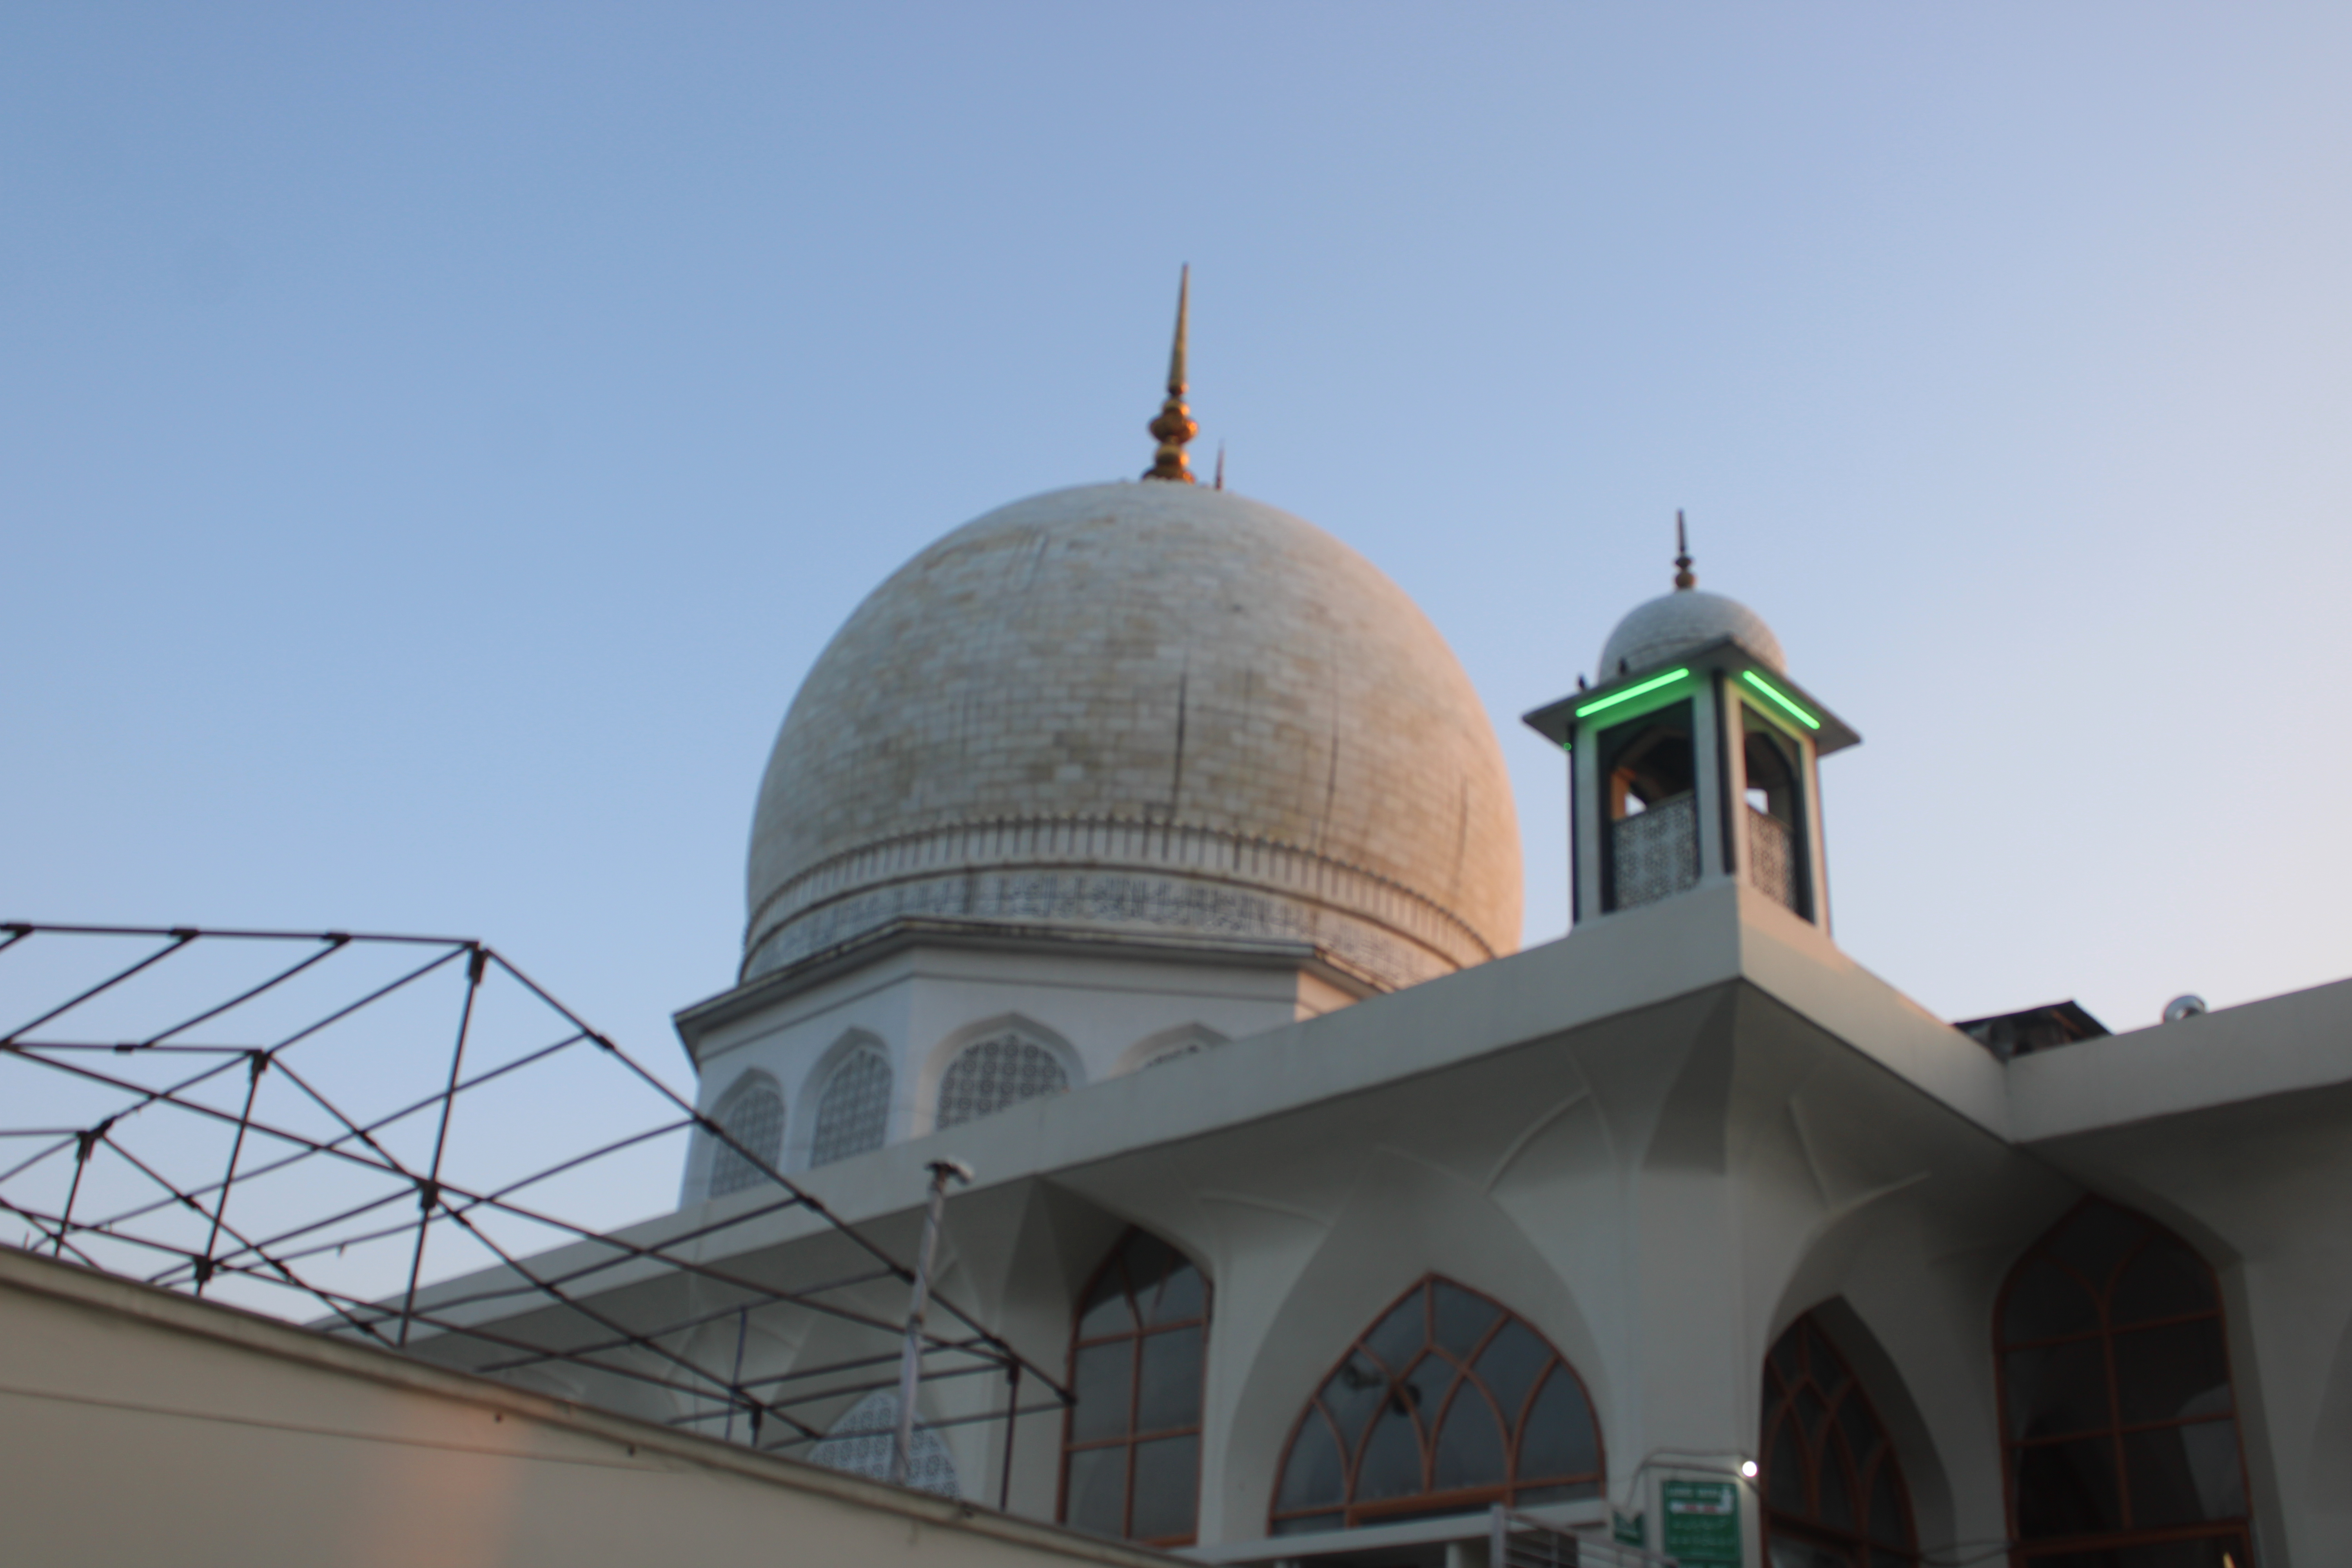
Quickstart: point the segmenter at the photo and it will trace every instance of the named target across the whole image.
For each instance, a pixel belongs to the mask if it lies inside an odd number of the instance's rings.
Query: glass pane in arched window
[[[1141,1230],[1130,1230],[1098,1270],[1076,1307],[1071,1356],[1070,1383],[1076,1400],[1066,1424],[1063,1521],[1077,1529],[1160,1545],[1184,1545],[1196,1532],[1203,1379],[1210,1301],[1206,1281],[1194,1265],[1168,1244]]]
[[[1507,1479],[1507,1457],[1501,1425],[1486,1394],[1471,1384],[1457,1390],[1448,1405],[1435,1441],[1434,1489],[1441,1491],[1503,1485]]]
[[[1049,1049],[1014,1035],[1009,1034],[984,1039],[966,1047],[955,1058],[941,1079],[936,1124],[940,1129],[953,1126],[997,1112],[1019,1101],[1066,1092],[1069,1087],[1068,1076],[1060,1060]]]
[[[1810,1314],[1790,1327],[1766,1358],[1760,1458],[1768,1561],[1779,1568],[1909,1568],[1919,1562],[1907,1491],[1890,1438],[1843,1357]]]
[[[1582,1384],[1566,1361],[1525,1322],[1486,1297],[1432,1276],[1382,1314],[1331,1371],[1300,1418],[1279,1472],[1270,1524],[1276,1534],[1294,1534],[1486,1508],[1495,1501],[1523,1505],[1600,1496],[1605,1469],[1599,1429]]]
[[[2246,1494],[2221,1297],[2210,1267],[2179,1238],[2140,1215],[2088,1198],[2036,1243],[2013,1269],[1995,1317],[2007,1479],[2019,1563],[2156,1560],[2250,1568]]]
[[[781,1160],[785,1106],[781,1093],[764,1073],[748,1072],[723,1096],[713,1119],[738,1148],[715,1140],[709,1192],[713,1198],[753,1187],[768,1179],[759,1165],[776,1168]]]
[[[1591,1494],[1575,1487],[1572,1479],[1601,1470],[1597,1422],[1593,1419],[1583,1388],[1563,1363],[1556,1365],[1545,1379],[1528,1415],[1521,1437],[1517,1472],[1523,1489],[1532,1483],[1540,1483],[1541,1497],[1523,1494],[1521,1500],[1553,1500]]]
[[[810,1152],[811,1166],[820,1166],[883,1146],[894,1074],[882,1052],[870,1047],[861,1047],[841,1062],[831,1074],[821,1097]]]

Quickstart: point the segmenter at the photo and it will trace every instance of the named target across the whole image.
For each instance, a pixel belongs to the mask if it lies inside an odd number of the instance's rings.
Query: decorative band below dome
[[[847,851],[792,878],[756,910],[746,943],[745,981],[785,967],[902,918],[929,918],[1070,930],[1073,934],[1130,931],[1311,943],[1387,988],[1408,984],[1491,959],[1496,947],[1454,912],[1388,879],[1297,847],[1204,827],[1110,818],[1056,816],[986,820],[898,836]]]

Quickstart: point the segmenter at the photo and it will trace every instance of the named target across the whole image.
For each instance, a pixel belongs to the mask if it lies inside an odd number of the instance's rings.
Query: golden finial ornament
[[[1195,483],[1184,447],[1199,431],[1182,398],[1187,387],[1186,363],[1189,268],[1187,264],[1180,276],[1180,295],[1167,388],[1168,395],[1160,412],[1147,428],[1159,443],[1151,468],[1142,476],[1143,479]]]
[[[1679,592],[1696,587],[1696,579],[1691,569],[1694,562],[1688,552],[1684,511],[1678,508],[1676,515],[1677,553],[1675,559],[1676,572],[1674,580],[1674,588]]]

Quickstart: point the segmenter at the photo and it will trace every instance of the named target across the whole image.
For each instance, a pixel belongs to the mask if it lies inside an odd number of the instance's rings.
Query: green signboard
[[[1617,1543],[1640,1548],[1646,1546],[1645,1519],[1642,1511],[1629,1515],[1612,1510],[1612,1537]]]
[[[1661,1500],[1664,1521],[1663,1550],[1685,1568],[1740,1568],[1742,1558],[1738,1488],[1733,1481],[1669,1480],[1662,1483]]]

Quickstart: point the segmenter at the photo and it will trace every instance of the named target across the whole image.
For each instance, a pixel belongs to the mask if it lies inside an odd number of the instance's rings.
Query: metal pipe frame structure
[[[901,1363],[940,1390],[976,1377],[1002,1379],[1003,1396],[927,1424],[1006,1423],[998,1507],[1007,1502],[1017,1417],[1067,1409],[1071,1391],[878,1243],[840,1217],[486,944],[470,939],[382,934],[0,923],[0,1010],[35,994],[29,1016],[0,1036],[0,1118],[28,1124],[0,1126],[0,1212],[28,1227],[28,1245],[87,1266],[199,1296],[231,1284],[274,1315],[495,1377],[567,1367],[623,1388],[659,1389],[688,1408],[668,1423],[781,1452],[821,1442],[827,1413],[877,1389],[901,1387]],[[469,1145],[452,1131],[460,1107],[585,1062],[645,1101],[647,1122],[521,1173],[463,1180]],[[558,1213],[531,1192],[693,1136],[730,1152],[760,1177],[762,1198],[734,1194],[684,1226],[658,1221],[619,1228]],[[805,1315],[872,1336],[874,1348],[746,1379],[741,1360],[751,1324],[762,1315]],[[825,1279],[779,1280],[740,1256],[794,1210],[814,1218],[851,1251],[851,1268]],[[349,1113],[323,1080],[432,1065],[431,1084],[365,1116]],[[269,960],[261,972],[190,1006],[165,982],[206,984],[192,960],[225,949]],[[459,990],[438,1041],[385,1016],[438,985]],[[944,1321],[936,1331],[857,1299],[893,1281],[917,1291]],[[488,987],[530,1029],[520,1048],[490,1048],[483,1005]],[[43,989],[50,970],[124,945],[128,959]],[[427,1270],[436,1243],[464,1243],[476,1264],[436,1278]],[[553,1243],[530,1253],[499,1234],[520,1230]],[[354,1051],[352,1035],[390,1035],[391,1048]]]

